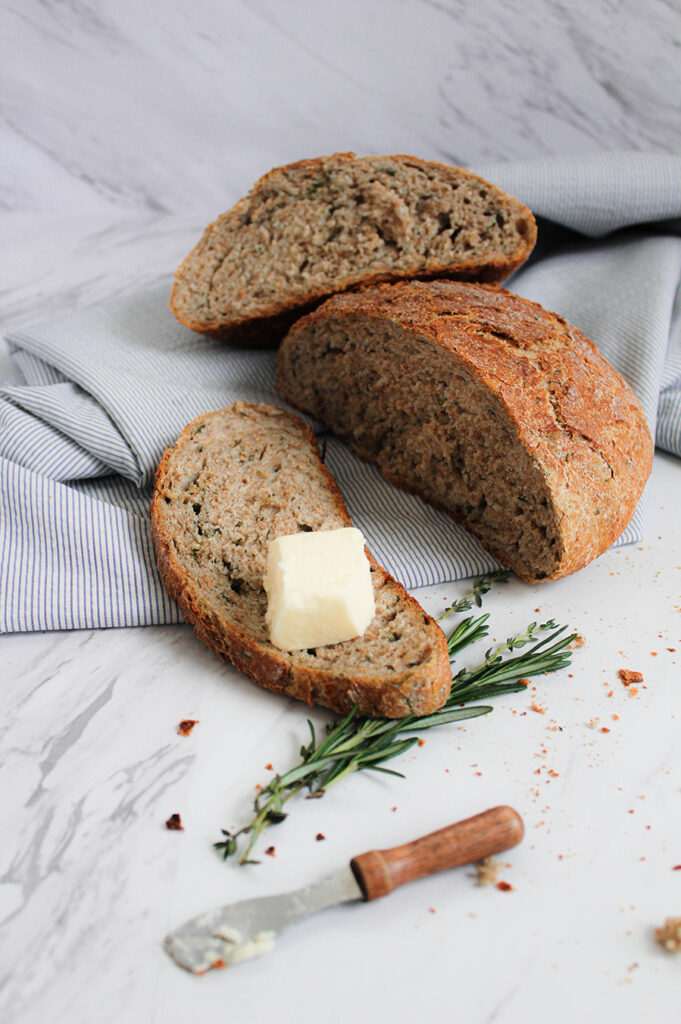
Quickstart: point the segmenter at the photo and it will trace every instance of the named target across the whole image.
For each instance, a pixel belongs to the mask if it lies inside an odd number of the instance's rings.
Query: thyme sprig
[[[318,740],[313,724],[308,720],[311,740],[300,748],[300,762],[284,774],[275,776],[266,786],[259,789],[254,802],[254,816],[248,824],[236,831],[221,829],[223,839],[213,845],[225,859],[237,855],[242,837],[248,837],[240,858],[240,864],[258,863],[249,857],[256,842],[268,826],[281,823],[287,816],[283,806],[304,789],[308,790],[307,798],[320,798],[333,785],[354,772],[369,770],[402,777],[401,773],[385,766],[386,762],[405,753],[419,742],[419,733],[435,727],[487,714],[493,709],[487,705],[466,706],[470,701],[484,700],[525,689],[527,677],[559,670],[570,664],[569,646],[576,634],[564,635],[567,629],[550,620],[544,624],[531,623],[525,631],[488,650],[482,662],[473,669],[462,669],[454,676],[450,693],[445,705],[433,714],[425,716],[412,715],[396,720],[359,717],[356,706],[340,721],[327,723],[324,737]],[[488,633],[488,614],[467,617],[454,630],[448,640],[450,658]],[[509,574],[495,573],[479,579],[470,593],[447,609],[446,614],[470,609],[473,601],[480,607],[481,598],[495,582],[505,582]],[[521,653],[513,653],[529,644],[533,646]]]

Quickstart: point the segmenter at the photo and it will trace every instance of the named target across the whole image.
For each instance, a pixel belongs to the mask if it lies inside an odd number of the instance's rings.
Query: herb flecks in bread
[[[536,238],[536,226],[531,211],[502,190],[465,170],[404,155],[355,157],[351,154],[337,154],[276,168],[258,181],[246,197],[212,224],[177,271],[170,307],[181,322],[197,331],[236,341],[267,344],[276,343],[296,316],[329,295],[361,284],[403,278],[444,276],[487,281],[502,281],[528,258]]]
[[[310,431],[297,417],[273,406],[240,403],[202,416],[189,425],[163,459],[157,473],[151,515],[152,532],[163,582],[200,639],[263,687],[344,713],[357,705],[363,714],[393,717],[428,714],[445,703],[451,680],[446,640],[439,627],[389,574],[370,558],[377,614],[362,637],[339,644],[294,652],[280,651],[269,642],[266,620],[267,597],[263,588],[269,539],[299,531],[335,529],[352,525],[338,487],[319,457],[318,445]]]
[[[277,387],[284,398],[347,440],[359,457],[376,463],[387,479],[451,513],[481,539],[484,545],[522,578],[533,582],[558,578],[582,567],[612,544],[628,524],[652,465],[652,443],[641,406],[630,387],[577,328],[535,304],[494,286],[447,281],[388,283],[334,297],[295,324],[282,344],[277,359]]]

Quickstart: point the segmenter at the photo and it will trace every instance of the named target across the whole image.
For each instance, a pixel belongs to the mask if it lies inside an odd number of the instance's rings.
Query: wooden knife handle
[[[521,841],[524,831],[522,820],[515,810],[507,806],[498,806],[403,845],[387,850],[374,850],[353,858],[350,865],[367,901],[384,896],[403,884],[441,871],[477,861],[515,846]]]

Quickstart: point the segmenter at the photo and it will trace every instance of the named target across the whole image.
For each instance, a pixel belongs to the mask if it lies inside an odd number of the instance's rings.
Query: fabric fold
[[[177,607],[166,597],[156,570],[147,515],[154,473],[164,450],[195,416],[238,400],[283,404],[274,389],[274,352],[235,348],[198,336],[175,321],[168,308],[170,279],[145,291],[9,334],[10,355],[25,381],[0,390],[0,631],[88,628],[179,622]],[[606,154],[479,166],[474,169],[521,199],[541,218],[539,243],[533,258],[507,283],[511,290],[554,311],[580,328],[636,390],[658,445],[681,456],[681,157],[636,153]],[[327,463],[338,480],[354,521],[364,532],[375,557],[410,589],[482,573],[498,565],[476,540],[444,514],[388,484],[374,467],[359,461],[340,440],[324,436]],[[645,499],[618,544],[641,540]]]

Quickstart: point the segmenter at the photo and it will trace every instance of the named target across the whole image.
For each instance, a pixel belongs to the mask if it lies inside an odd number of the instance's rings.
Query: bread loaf
[[[536,226],[530,210],[497,187],[462,169],[400,155],[355,157],[351,153],[307,160],[273,170],[258,181],[247,196],[207,228],[201,240],[177,270],[170,306],[179,321],[198,332],[253,344],[276,344],[295,318],[327,296],[361,284],[403,278],[452,277],[485,281],[501,281],[527,259],[536,239]]]
[[[583,334],[560,317],[496,286],[444,281],[386,284],[333,297],[294,325],[277,356],[277,387],[284,398],[347,440],[359,457],[376,463],[387,479],[444,509],[479,537],[485,547],[526,581],[550,580],[576,571],[611,545],[628,523],[652,466],[652,443],[643,412],[633,391]]]
[[[315,649],[285,652],[270,644],[265,618],[267,599],[263,586],[269,539],[299,531],[326,530],[352,525],[336,483],[320,459],[316,441],[307,427],[295,416],[273,406],[238,403],[223,410],[203,415],[191,423],[165,455],[157,472],[151,514],[152,532],[160,571],[166,587],[201,640],[259,684],[271,690],[346,713],[357,703],[361,713],[391,717],[431,713],[444,703],[452,681],[445,635],[404,588],[370,558],[377,614],[362,637]]]

